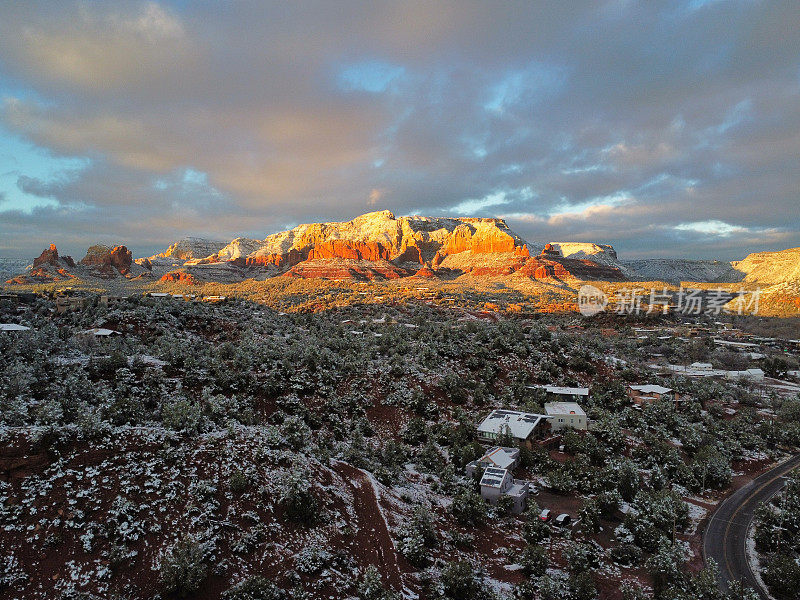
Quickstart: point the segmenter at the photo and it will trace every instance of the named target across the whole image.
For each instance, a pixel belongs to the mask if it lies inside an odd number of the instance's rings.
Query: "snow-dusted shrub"
[[[162,555],[159,566],[160,578],[164,591],[168,594],[174,594],[180,597],[187,597],[198,589],[206,577],[208,570],[205,560],[205,548],[192,537],[188,536],[181,539]]]
[[[255,575],[257,576],[251,576],[234,585],[221,595],[227,600],[284,600],[288,597],[285,591],[279,588],[266,577]]]
[[[178,431],[194,434],[198,432],[200,428],[202,417],[202,411],[199,404],[191,401],[184,397],[180,396],[179,397],[165,401],[162,405],[161,411],[162,415],[162,421],[166,427]]]
[[[306,524],[313,524],[319,517],[319,503],[312,491],[312,483],[306,473],[295,471],[284,478],[280,501],[286,512],[286,516],[292,520]]]
[[[374,565],[370,565],[365,572],[358,587],[358,596],[359,600],[399,600],[399,596],[385,588],[380,574],[378,570]]]
[[[448,562],[441,571],[440,582],[445,598],[456,600],[489,600],[493,594],[484,582],[485,575],[478,567],[467,561]]]
[[[399,552],[413,565],[420,567],[426,564],[428,560],[428,549],[425,544],[424,539],[417,533],[411,533],[401,538],[398,547]]]
[[[19,583],[26,581],[28,577],[26,573],[20,567],[18,559],[13,555],[0,557],[0,590],[11,587]]]
[[[325,567],[329,565],[333,558],[332,554],[318,545],[314,544],[305,548],[298,553],[295,560],[297,570],[306,574],[315,574],[321,572]]]
[[[139,509],[129,500],[121,496],[117,496],[108,511],[105,522],[106,533],[108,538],[113,541],[123,544],[138,540],[145,532],[144,524],[137,520]]]

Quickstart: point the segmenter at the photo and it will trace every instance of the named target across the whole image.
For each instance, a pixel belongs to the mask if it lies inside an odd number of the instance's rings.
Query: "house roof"
[[[26,331],[31,329],[26,326],[15,324],[4,323],[0,323],[0,331]]]
[[[120,335],[120,333],[116,331],[104,328],[92,328],[86,330],[81,333],[84,335],[91,335],[104,337],[109,336],[116,335]]]
[[[577,403],[569,402],[553,402],[544,404],[545,413],[549,416],[556,415],[565,415],[574,414],[578,416],[585,416],[586,414],[582,408]]]
[[[496,488],[501,488],[505,478],[509,476],[508,470],[498,468],[490,467],[485,470],[480,483],[481,486]]]
[[[476,462],[481,463],[490,463],[501,469],[508,469],[516,460],[519,454],[519,449],[498,447],[493,447],[482,457]]]
[[[562,395],[568,395],[589,396],[589,388],[577,387],[544,386],[547,393]]]
[[[478,433],[487,433],[500,434],[504,433],[507,427],[513,437],[519,439],[527,439],[539,424],[547,416],[536,414],[510,410],[496,409],[478,426]]]
[[[629,388],[633,390],[641,392],[645,394],[664,394],[674,391],[670,388],[669,388],[654,384],[645,384],[643,385],[630,385]]]

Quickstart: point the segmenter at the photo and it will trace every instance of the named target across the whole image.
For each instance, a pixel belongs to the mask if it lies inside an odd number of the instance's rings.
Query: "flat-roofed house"
[[[549,428],[546,415],[503,409],[494,409],[477,428],[477,434],[481,441],[490,443],[507,434],[519,443],[523,443],[531,447],[535,438],[544,434]]]
[[[528,482],[514,479],[509,470],[494,467],[490,467],[485,470],[480,483],[481,495],[484,500],[490,504],[496,505],[501,497],[507,496],[513,499],[512,510],[515,514],[519,514],[525,511],[529,490],[529,486]]]
[[[549,402],[544,404],[544,409],[553,431],[557,431],[569,428],[580,430],[586,430],[588,427],[587,419],[585,411],[576,403],[572,402]]]
[[[552,386],[544,386],[547,400],[553,401],[576,402],[587,399],[589,395],[589,388],[579,387],[572,387]]]

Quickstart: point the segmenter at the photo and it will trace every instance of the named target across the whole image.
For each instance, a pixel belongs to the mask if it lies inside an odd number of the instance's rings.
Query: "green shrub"
[[[185,597],[197,591],[206,577],[208,569],[205,563],[205,553],[202,545],[191,537],[187,536],[178,541],[162,558],[160,566],[160,577],[164,592],[168,594],[174,594],[180,597]]]

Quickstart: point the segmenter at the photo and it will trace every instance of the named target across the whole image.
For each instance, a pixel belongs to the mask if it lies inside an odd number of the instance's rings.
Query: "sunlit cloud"
[[[748,228],[737,226],[718,220],[711,220],[707,221],[683,223],[674,226],[674,230],[681,231],[693,232],[723,237],[728,237],[735,234],[749,232]]]

